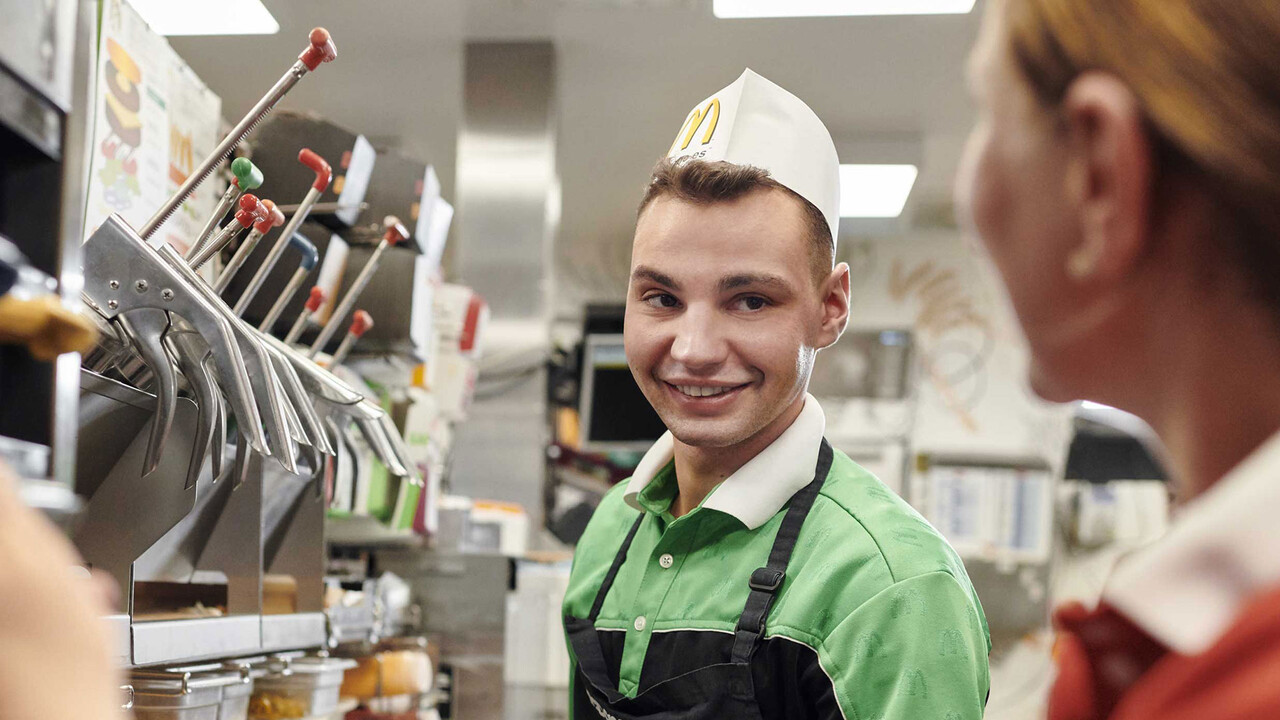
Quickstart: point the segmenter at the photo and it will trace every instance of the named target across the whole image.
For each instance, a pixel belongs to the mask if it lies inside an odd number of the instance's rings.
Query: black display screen
[[[642,393],[628,367],[606,366],[596,366],[593,370],[592,395],[590,399],[590,423],[586,440],[591,443],[627,443],[650,442],[657,440],[667,429]]]
[[[582,442],[587,445],[626,445],[635,450],[654,442],[667,430],[635,382],[627,363],[622,334],[603,333],[588,335],[584,350],[583,362],[586,372],[583,378],[583,396],[580,408],[584,422]]]

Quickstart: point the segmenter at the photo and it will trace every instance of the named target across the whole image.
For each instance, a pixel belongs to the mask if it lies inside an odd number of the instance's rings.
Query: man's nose
[[[720,364],[727,358],[727,344],[724,337],[722,324],[715,322],[714,313],[705,308],[691,307],[677,321],[676,335],[671,348],[671,357],[675,360],[691,370],[703,369]]]

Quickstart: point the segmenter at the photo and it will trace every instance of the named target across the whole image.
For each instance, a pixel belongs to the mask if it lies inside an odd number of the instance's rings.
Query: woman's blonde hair
[[[1044,105],[1057,107],[1076,76],[1091,69],[1108,72],[1125,82],[1141,103],[1156,145],[1157,169],[1162,175],[1187,174],[1213,198],[1219,212],[1216,219],[1265,301],[1280,313],[1280,3],[1269,0],[1001,0],[1014,61]]]

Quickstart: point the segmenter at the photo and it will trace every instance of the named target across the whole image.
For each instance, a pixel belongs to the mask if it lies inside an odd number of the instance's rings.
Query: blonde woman
[[[1032,388],[1048,400],[1092,399],[1133,412],[1151,424],[1166,446],[1181,508],[1166,539],[1120,563],[1096,609],[1069,608],[1060,612],[1059,674],[1051,705],[1052,720],[1114,719],[1270,719],[1280,717],[1280,261],[1280,4],[1255,0],[991,0],[971,65],[971,83],[980,111],[958,187],[959,199],[1003,278],[1032,354]]]

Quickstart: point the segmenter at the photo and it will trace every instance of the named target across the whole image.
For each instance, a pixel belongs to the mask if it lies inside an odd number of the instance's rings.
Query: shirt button
[[[634,627],[636,631],[641,632],[645,629],[647,622],[645,616],[640,616],[635,619],[634,623]]]
[[[662,568],[668,569],[672,567],[674,563],[674,557],[670,554],[663,554],[659,559],[659,563]]]

